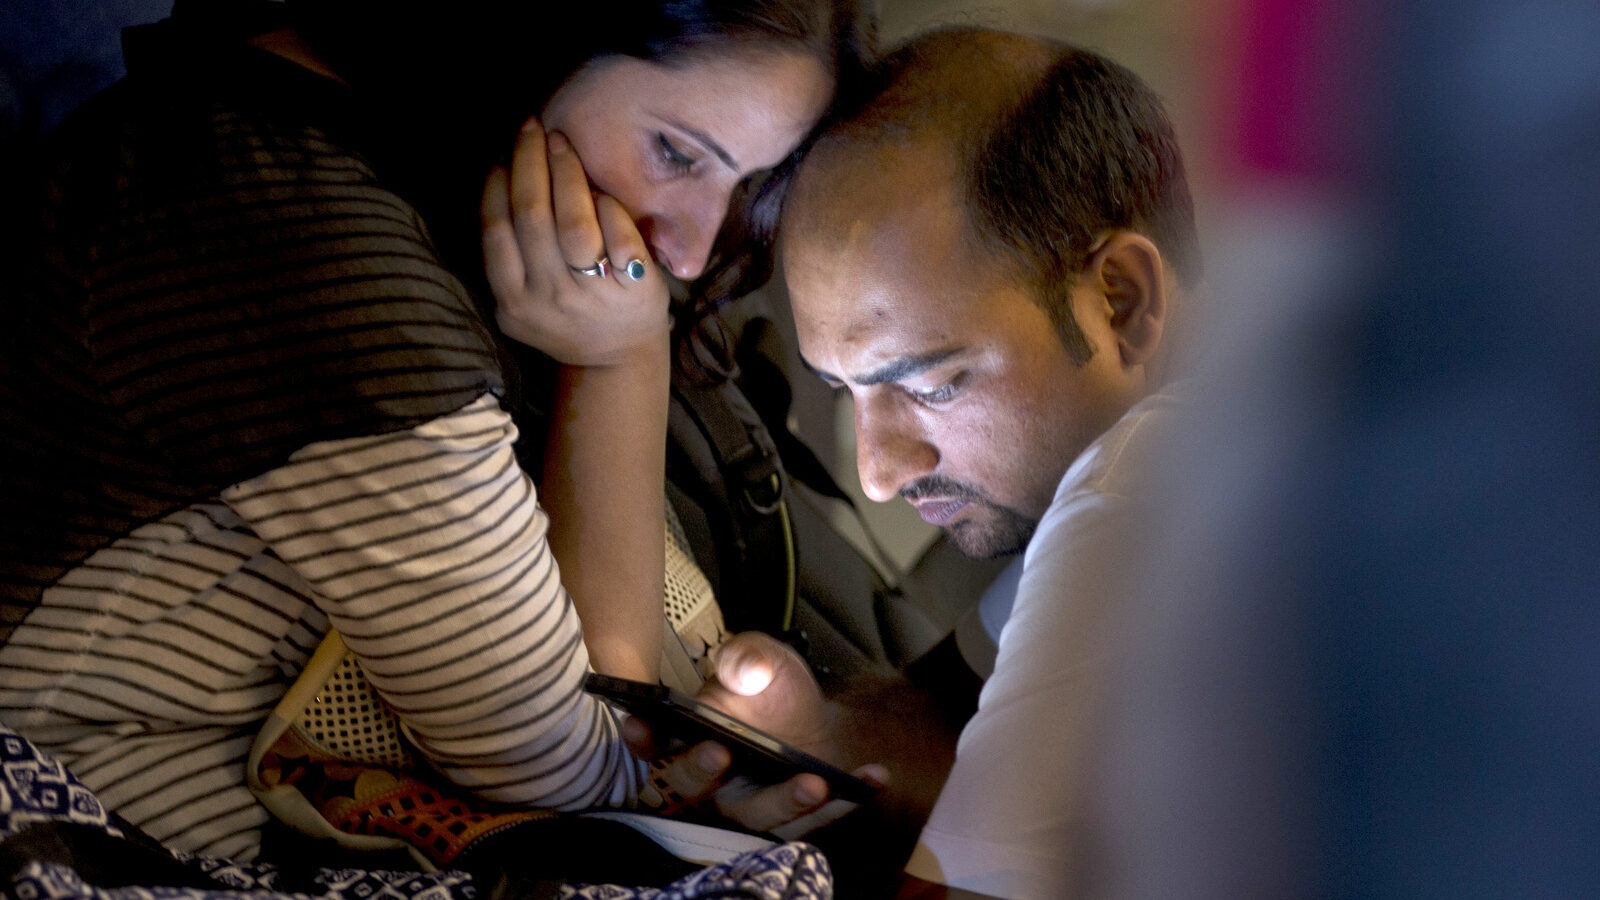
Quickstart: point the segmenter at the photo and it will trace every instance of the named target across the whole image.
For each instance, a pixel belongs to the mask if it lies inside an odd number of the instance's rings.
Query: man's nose
[[[939,456],[936,446],[926,440],[921,430],[901,412],[858,400],[856,411],[856,430],[858,470],[863,490],[868,497],[881,503],[895,498],[901,489],[916,479],[933,472],[939,463]]]

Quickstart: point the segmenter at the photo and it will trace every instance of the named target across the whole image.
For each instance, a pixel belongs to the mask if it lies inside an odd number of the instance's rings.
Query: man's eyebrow
[[[740,173],[742,169],[734,158],[714,139],[710,135],[674,120],[668,120],[671,125],[688,135],[718,157],[722,163],[735,173]]]
[[[856,384],[866,386],[895,382],[917,375],[940,364],[961,352],[961,348],[947,348],[898,358],[878,368],[853,379]],[[839,382],[843,380],[814,366],[801,355],[800,360],[803,366],[825,381]]]
[[[826,382],[837,383],[841,381],[838,377],[820,369],[815,366],[800,353],[799,360],[803,367],[821,379]]]

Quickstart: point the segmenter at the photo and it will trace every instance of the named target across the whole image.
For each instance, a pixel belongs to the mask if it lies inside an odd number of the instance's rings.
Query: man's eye
[[[929,390],[908,390],[915,400],[924,403],[939,403],[947,401],[955,397],[959,389],[959,379],[955,379],[935,389]]]
[[[664,133],[658,133],[657,137],[660,154],[662,159],[669,167],[681,173],[688,173],[692,168],[695,161],[678,149]]]

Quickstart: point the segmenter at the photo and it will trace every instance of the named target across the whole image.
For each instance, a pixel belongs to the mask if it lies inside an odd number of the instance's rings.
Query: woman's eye
[[[695,161],[678,149],[665,134],[658,133],[657,138],[662,160],[672,169],[681,173],[688,173],[692,168]]]

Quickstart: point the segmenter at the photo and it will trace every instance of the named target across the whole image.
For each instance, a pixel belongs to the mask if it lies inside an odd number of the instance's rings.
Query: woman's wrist
[[[660,658],[645,659],[639,646],[632,642],[620,639],[596,638],[592,640],[585,638],[592,669],[601,674],[651,683],[657,682],[660,677]]]
[[[567,354],[567,359],[578,360],[571,362],[557,358],[563,368],[569,370],[587,370],[648,371],[665,370],[670,361],[670,331],[664,326],[658,333],[649,335],[627,344],[597,352]]]

